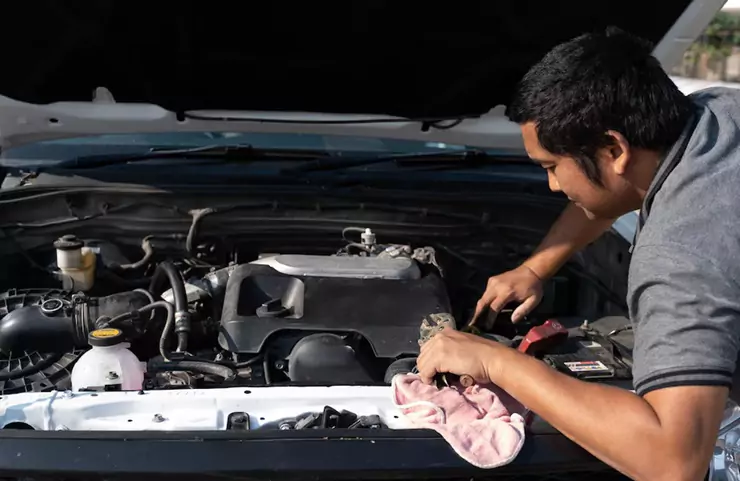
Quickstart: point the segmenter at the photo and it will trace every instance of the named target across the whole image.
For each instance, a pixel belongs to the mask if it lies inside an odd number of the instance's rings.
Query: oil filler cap
[[[98,347],[106,347],[116,345],[124,340],[122,330],[115,328],[105,328],[91,331],[88,336],[88,341],[91,346]]]

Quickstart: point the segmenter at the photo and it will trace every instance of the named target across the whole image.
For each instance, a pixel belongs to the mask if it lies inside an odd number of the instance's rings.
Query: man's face
[[[623,177],[623,171],[617,168],[614,163],[614,159],[606,149],[603,156],[599,156],[598,162],[603,186],[595,185],[583,172],[572,157],[555,155],[543,148],[539,143],[535,123],[529,122],[521,126],[524,144],[526,150],[530,158],[547,170],[550,189],[555,192],[562,192],[573,202],[586,212],[590,218],[615,218],[634,209],[636,195],[630,185]]]

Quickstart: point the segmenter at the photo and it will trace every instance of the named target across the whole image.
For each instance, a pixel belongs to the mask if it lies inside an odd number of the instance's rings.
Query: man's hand
[[[500,344],[450,329],[444,329],[422,346],[417,365],[422,379],[429,383],[437,372],[472,375],[479,383],[493,382],[565,435],[604,462],[633,479],[641,481],[701,481],[708,467],[727,395],[727,388],[718,386],[679,386],[652,391],[643,398],[629,391],[600,383],[586,382],[564,375],[537,359]]]
[[[499,312],[509,302],[521,302],[512,314],[512,321],[517,322],[536,307],[542,298],[542,284],[559,270],[572,255],[601,236],[611,226],[615,219],[600,219],[588,217],[579,206],[569,203],[531,256],[518,268],[490,278],[485,292],[477,304],[475,314],[476,319],[489,306],[493,312]]]
[[[475,314],[476,319],[487,306],[494,312],[498,313],[507,304],[511,302],[518,302],[522,303],[513,311],[511,318],[512,322],[517,322],[534,309],[542,299],[543,291],[543,283],[534,271],[524,264],[517,268],[489,279],[486,290],[476,305]]]
[[[417,360],[417,366],[420,376],[424,382],[430,384],[437,373],[450,373],[460,375],[466,374],[472,376],[478,384],[489,383],[494,374],[491,370],[489,363],[495,356],[496,349],[500,347],[497,343],[474,335],[447,328],[435,335],[421,347],[420,354]]]

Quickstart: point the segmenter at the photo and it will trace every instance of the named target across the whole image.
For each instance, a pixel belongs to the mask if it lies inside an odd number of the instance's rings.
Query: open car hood
[[[391,2],[303,3],[260,2],[247,4],[169,5],[150,4],[144,11],[124,1],[96,1],[79,8],[55,1],[25,2],[1,31],[4,69],[0,81],[0,141],[3,149],[41,140],[110,133],[197,131],[328,133],[432,141],[505,149],[521,149],[519,129],[504,118],[504,107],[518,79],[553,46],[576,35],[614,25],[656,42],[655,54],[667,69],[676,64],[726,0],[625,0],[606,10],[600,2],[576,1],[461,2],[441,5]]]

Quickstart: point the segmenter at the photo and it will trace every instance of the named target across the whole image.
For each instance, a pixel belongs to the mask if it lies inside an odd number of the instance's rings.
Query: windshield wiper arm
[[[295,166],[282,169],[280,174],[294,174],[308,172],[329,171],[342,170],[362,166],[388,162],[394,162],[401,166],[417,166],[424,165],[428,162],[437,165],[441,162],[453,162],[457,164],[468,162],[492,160],[493,156],[485,151],[476,149],[465,149],[467,150],[432,152],[419,152],[389,155],[385,154],[371,157],[355,158],[343,158],[339,157],[319,158],[309,162]]]
[[[109,154],[81,156],[41,167],[37,171],[64,169],[77,169],[94,168],[119,164],[165,158],[217,158],[224,161],[253,160],[267,158],[278,158],[287,160],[296,159],[315,159],[332,156],[328,152],[318,150],[300,149],[256,148],[248,144],[221,145],[215,144],[204,146],[178,149],[166,148],[153,148],[144,152],[120,154]]]

